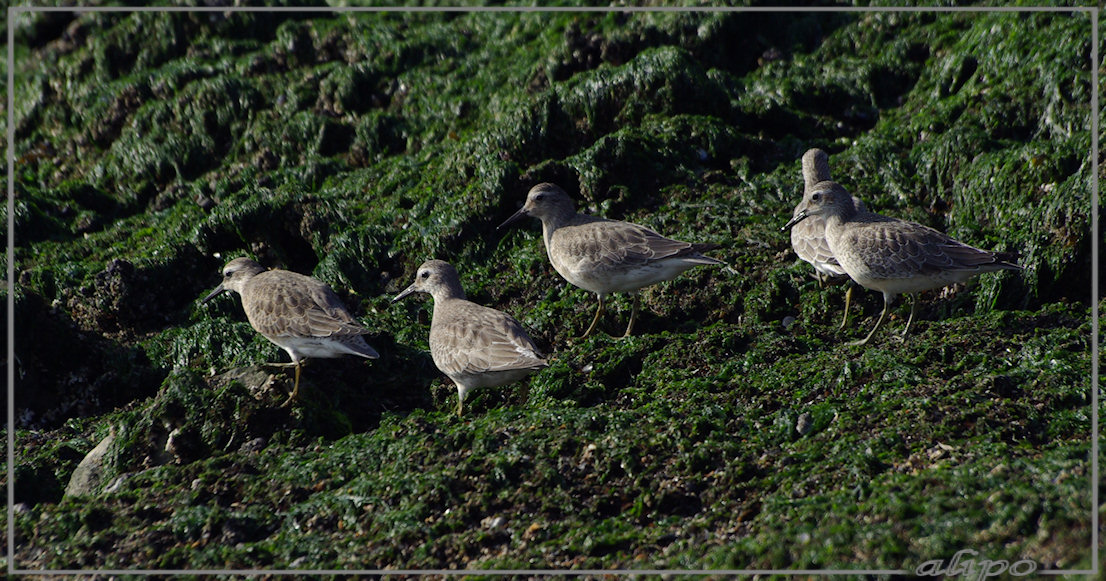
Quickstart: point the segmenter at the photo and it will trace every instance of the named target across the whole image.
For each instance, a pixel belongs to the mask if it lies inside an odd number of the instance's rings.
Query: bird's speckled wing
[[[825,222],[820,216],[812,216],[795,225],[791,230],[791,240],[793,249],[798,257],[806,262],[828,266],[833,270],[839,270],[843,274],[824,234]]]
[[[269,271],[255,276],[250,285],[264,285],[251,294],[251,301],[243,301],[243,306],[251,323],[258,331],[267,336],[322,337],[348,336],[364,334],[368,331],[356,321],[333,291],[327,285],[309,277],[286,271]]]
[[[695,244],[670,239],[642,226],[628,222],[597,219],[592,217],[580,216],[589,219],[557,230],[558,243],[563,246],[562,256],[593,261],[598,268],[621,268],[629,266],[640,266],[652,261],[681,256],[691,257],[714,246],[707,244]],[[719,262],[706,257],[699,257],[706,265]]]
[[[994,253],[964,244],[934,229],[911,222],[895,220],[891,221],[869,223],[860,228],[855,228],[848,231],[853,251],[867,263],[872,274],[881,278],[903,278],[919,275],[927,276],[942,272],[957,271],[986,271],[1019,267],[998,260]]]
[[[436,365],[449,376],[521,369],[538,369],[548,365],[517,320],[503,312],[460,299],[452,299],[448,309],[442,309],[436,304],[430,336],[431,353]]]

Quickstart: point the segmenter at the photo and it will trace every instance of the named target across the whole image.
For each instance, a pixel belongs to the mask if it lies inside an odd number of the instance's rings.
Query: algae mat
[[[958,554],[1043,570],[1091,568],[1091,537],[1091,280],[1091,18],[1088,12],[478,12],[308,13],[222,11],[165,13],[17,13],[14,22],[14,258],[14,401],[14,567],[33,569],[559,569],[824,570],[911,571]],[[811,146],[829,151],[833,177],[878,212],[927,224],[975,246],[1019,253],[1024,273],[987,274],[963,286],[923,295],[912,333],[901,341],[904,307],[864,349],[844,345],[868,332],[883,303],[875,292],[858,292],[849,326],[838,332],[844,286],[820,286],[779,230],[803,192],[798,158]],[[541,180],[564,186],[585,212],[642,223],[674,238],[719,244],[727,268],[700,268],[645,291],[634,337],[619,341],[630,301],[617,296],[594,337],[576,341],[594,313],[594,297],[562,281],[548,264],[536,225],[495,231]],[[299,404],[280,409],[292,377],[260,365],[285,356],[251,330],[236,301],[199,304],[227,260],[239,256],[314,276],[330,284],[369,330],[379,361],[317,360],[304,369]],[[464,418],[454,416],[456,392],[427,355],[430,301],[388,302],[430,257],[455,263],[471,300],[514,314],[552,357],[551,366],[518,385],[470,394]]]

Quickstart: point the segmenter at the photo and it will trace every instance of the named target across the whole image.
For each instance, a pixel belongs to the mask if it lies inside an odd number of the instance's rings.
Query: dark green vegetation
[[[594,14],[120,14],[36,15],[16,22],[16,225],[16,566],[48,568],[912,568],[968,547],[991,559],[1034,559],[1043,568],[1090,567],[1090,18],[1086,14],[784,13]],[[964,288],[924,296],[912,336],[899,342],[906,306],[865,349],[842,345],[867,333],[883,302],[876,293],[860,291],[849,328],[837,333],[844,286],[820,287],[779,230],[802,193],[798,157],[815,145],[830,151],[833,176],[878,211],[928,224],[978,246],[1021,253],[1025,273],[986,274]],[[595,308],[594,297],[563,282],[548,264],[536,224],[495,232],[539,180],[560,183],[587,212],[643,223],[678,239],[717,243],[730,268],[700,268],[645,292],[635,337],[619,341],[630,303],[617,298],[595,337],[577,343]],[[382,359],[317,361],[305,368],[299,405],[280,409],[292,375],[250,367],[287,356],[251,330],[235,298],[198,305],[227,259],[242,255],[328,281],[367,326]],[[435,370],[426,350],[429,301],[388,302],[432,256],[455,263],[471,299],[515,314],[556,361],[525,384],[470,394],[464,419],[454,417],[456,389]],[[116,435],[103,463],[103,489],[80,497],[62,497],[77,462],[111,431]]]

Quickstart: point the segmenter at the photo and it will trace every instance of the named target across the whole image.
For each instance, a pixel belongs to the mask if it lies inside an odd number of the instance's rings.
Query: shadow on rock
[[[127,347],[94,333],[81,330],[62,310],[49,307],[39,294],[17,291],[14,312],[15,344],[15,404],[17,412],[17,425],[32,425],[38,427],[56,427],[69,418],[97,415],[153,393],[165,377],[166,372],[152,364],[141,346]]]

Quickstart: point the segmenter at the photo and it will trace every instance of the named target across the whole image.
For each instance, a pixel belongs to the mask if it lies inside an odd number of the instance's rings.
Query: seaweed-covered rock
[[[1086,11],[972,12],[243,12],[15,13],[14,154],[14,303],[16,400],[16,563],[28,568],[608,568],[908,569],[970,546],[988,559],[1032,559],[1044,569],[1089,568],[1089,441],[1090,186],[1091,19]],[[1023,274],[990,275],[922,297],[911,336],[881,335],[863,350],[845,348],[880,312],[877,293],[855,292],[850,325],[840,332],[841,287],[820,287],[780,233],[802,191],[799,158],[811,146],[829,151],[833,178],[881,213],[923,223],[977,246],[1020,253]],[[592,317],[593,300],[554,273],[532,225],[504,233],[495,230],[538,181],[556,181],[589,213],[647,225],[676,238],[717,243],[725,268],[698,270],[644,291],[635,337],[573,339]],[[428,303],[389,304],[419,264],[434,257],[457,264],[470,299],[512,313],[553,357],[524,389],[476,391],[462,420],[452,416],[451,389],[427,355]],[[235,255],[314,276],[331,285],[367,329],[380,360],[321,360],[304,368],[301,404],[278,409],[290,381],[278,349],[255,334],[234,302],[198,303]],[[63,496],[81,459],[110,433],[97,495]]]

